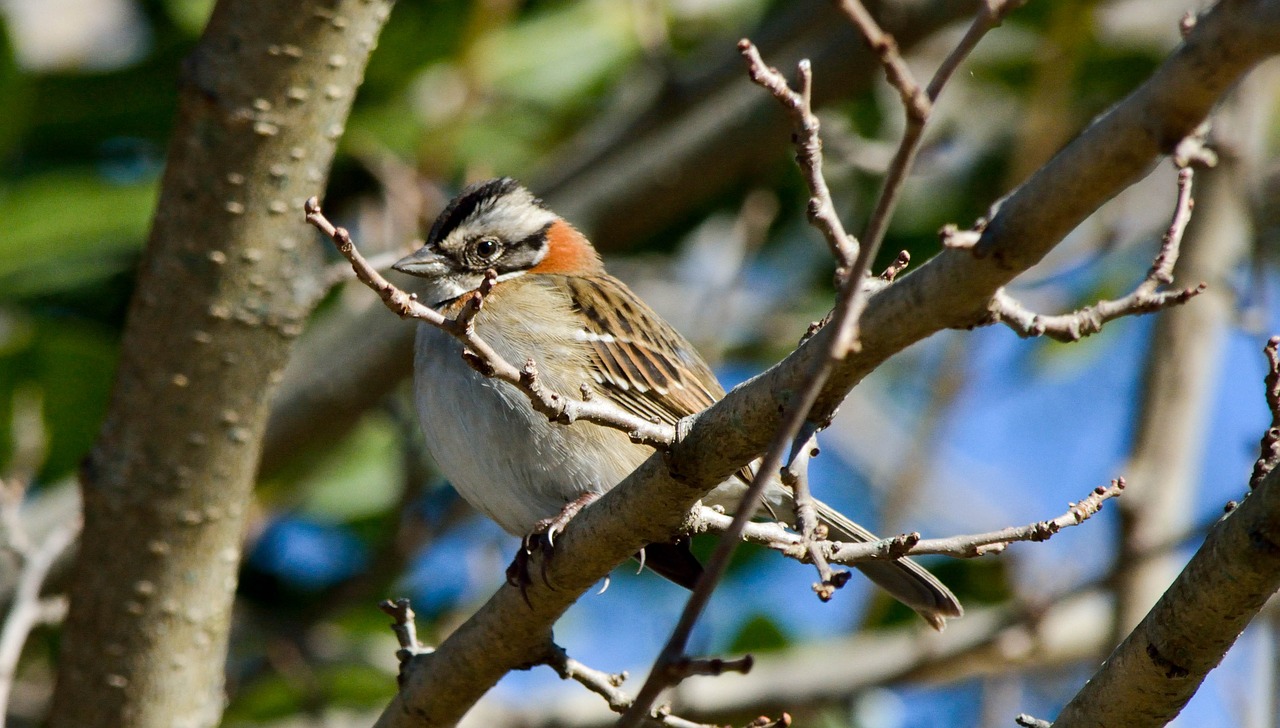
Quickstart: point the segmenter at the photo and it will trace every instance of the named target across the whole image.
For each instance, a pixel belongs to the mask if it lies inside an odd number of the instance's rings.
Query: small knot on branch
[[[909,264],[911,259],[910,253],[906,250],[902,250],[891,264],[881,273],[880,278],[886,282],[893,282],[899,273],[905,270]]]
[[[954,224],[946,224],[939,231],[939,238],[943,248],[958,250],[974,250],[981,237],[981,232],[973,229],[961,230]]]
[[[486,377],[492,377],[496,372],[494,366],[488,359],[481,356],[469,348],[464,348],[461,353],[462,359],[474,370]]]

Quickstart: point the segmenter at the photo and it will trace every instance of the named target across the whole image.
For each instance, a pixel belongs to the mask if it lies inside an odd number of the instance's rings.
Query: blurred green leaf
[[[90,170],[66,169],[26,179],[0,190],[0,219],[5,221],[5,235],[0,237],[0,300],[65,288],[99,280],[121,269],[128,255],[141,249],[155,202],[156,186],[153,181],[128,185],[112,184]]]
[[[364,418],[351,435],[323,456],[294,486],[302,501],[302,511],[308,515],[342,521],[374,516],[392,508],[397,501],[404,478],[398,438],[394,423],[385,417],[375,415]]]
[[[778,624],[766,614],[756,613],[750,617],[740,626],[738,631],[733,638],[727,651],[732,654],[738,654],[760,652],[783,649],[789,645],[791,640]]]
[[[608,76],[621,70],[624,62],[638,53],[639,48],[633,26],[632,5],[611,0],[592,0],[584,2],[560,5],[487,35],[477,44],[473,66],[482,77],[483,82],[508,95],[548,105],[569,103]]]
[[[15,318],[0,334],[0,462],[7,462],[12,455],[12,410],[14,393],[21,388],[36,393],[43,402],[43,421],[48,439],[47,452],[39,477],[46,482],[65,477],[73,472],[94,441],[108,402],[118,349],[113,336],[102,327],[64,318]]]

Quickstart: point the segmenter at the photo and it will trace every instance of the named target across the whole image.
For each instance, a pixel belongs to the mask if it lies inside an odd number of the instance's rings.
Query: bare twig
[[[409,656],[432,652],[431,648],[425,646],[420,643],[416,634],[415,614],[411,608],[410,600],[406,598],[400,598],[395,600],[385,600],[378,605],[379,609],[395,620],[391,627],[403,652]]]
[[[1021,0],[986,0],[965,35],[936,71],[927,89],[922,90],[903,60],[893,37],[881,28],[859,0],[840,0],[839,7],[862,34],[885,68],[887,80],[898,92],[903,104],[906,120],[903,136],[885,175],[877,201],[863,231],[862,242],[849,274],[856,280],[866,276],[882,242],[923,138],[923,132],[935,102],[949,78],[985,34],[998,24],[1009,11],[1021,4]],[[859,347],[859,320],[869,294],[856,287],[851,295],[852,324],[838,342],[836,351],[842,355]]]
[[[1264,349],[1268,362],[1268,372],[1265,378],[1267,404],[1272,416],[1271,424],[1264,434],[1260,444],[1260,455],[1253,468],[1250,480],[1250,489],[1256,489],[1262,481],[1280,462],[1280,336],[1273,336],[1267,343]]]
[[[580,662],[569,657],[564,649],[558,645],[551,644],[544,662],[555,670],[562,679],[576,681],[592,692],[604,698],[610,709],[617,713],[623,713],[632,706],[633,700],[626,692],[620,689],[627,677],[627,673],[609,673],[589,667]],[[671,714],[668,707],[664,706],[651,712],[648,718],[653,723],[670,728],[712,728],[714,727],[687,720]]]
[[[80,532],[80,522],[78,518],[53,529],[40,544],[27,551],[11,607],[0,632],[0,728],[4,725],[4,715],[20,658],[29,634],[38,625],[61,619],[66,607],[65,600],[58,598],[42,599],[40,593],[49,571],[62,553],[74,543]]]
[[[989,304],[991,322],[1003,323],[1023,337],[1048,336],[1060,341],[1074,341],[1099,331],[1107,322],[1121,317],[1158,311],[1168,307],[1181,304],[1205,290],[1206,283],[1183,289],[1162,290],[1162,286],[1173,282],[1173,269],[1178,258],[1181,241],[1190,217],[1194,202],[1191,196],[1192,167],[1183,167],[1178,173],[1178,195],[1172,221],[1162,240],[1161,247],[1146,277],[1130,294],[1118,299],[1104,300],[1071,313],[1048,316],[1037,314],[1028,309],[1001,288],[996,291]]]
[[[849,581],[849,571],[833,571],[828,563],[821,545],[825,542],[826,529],[820,525],[809,486],[808,469],[809,460],[818,454],[816,435],[812,427],[807,427],[802,432],[792,452],[791,460],[783,469],[781,475],[782,483],[790,488],[793,492],[796,529],[799,534],[809,562],[813,564],[819,573],[820,581],[813,585],[813,589],[822,601],[829,601],[836,591]]]
[[[779,71],[765,63],[758,50],[750,40],[742,38],[737,45],[748,64],[748,73],[752,81],[769,91],[792,117],[797,163],[803,174],[811,194],[807,209],[809,221],[822,233],[837,263],[837,281],[846,278],[856,257],[859,245],[845,230],[836,212],[822,170],[823,163],[822,142],[819,135],[820,123],[811,106],[812,72],[808,60],[799,61],[798,70],[800,92],[794,91]]]
[[[333,240],[339,251],[351,264],[359,280],[376,292],[388,308],[401,317],[419,319],[452,335],[465,344],[464,359],[479,372],[514,386],[526,395],[535,409],[552,421],[567,424],[580,420],[618,429],[628,434],[633,441],[657,448],[668,448],[675,439],[674,428],[629,414],[607,398],[573,399],[545,388],[528,362],[523,370],[506,361],[474,332],[473,320],[483,305],[484,297],[492,286],[492,276],[487,276],[480,290],[472,292],[456,318],[450,318],[416,300],[416,296],[403,291],[382,277],[357,250],[347,230],[333,225],[323,214],[316,198],[312,196],[305,204],[306,220]]]
[[[891,264],[880,274],[880,278],[887,283],[893,282],[900,273],[907,268],[910,263],[911,258],[910,253],[906,250],[902,250]]]
[[[1045,541],[1064,528],[1081,524],[1101,509],[1103,502],[1121,495],[1125,485],[1124,478],[1117,478],[1107,487],[1099,487],[1078,503],[1073,503],[1065,513],[1053,519],[985,533],[923,540],[918,533],[910,533],[866,543],[847,543],[823,540],[809,546],[803,537],[774,522],[752,522],[742,533],[742,539],[766,546],[794,559],[808,562],[815,550],[829,562],[850,565],[876,560],[895,559],[910,555],[943,555],[959,558],[971,558],[1000,552],[1011,543],[1021,541]],[[724,531],[730,526],[730,517],[709,508],[702,508],[694,522],[695,531]]]
[[[400,647],[395,654],[401,666],[397,680],[403,686],[406,668],[415,656],[432,653],[434,649],[420,643],[416,633],[415,614],[410,606],[410,600],[405,597],[394,600],[385,600],[378,604],[379,609],[395,620],[391,626]]]

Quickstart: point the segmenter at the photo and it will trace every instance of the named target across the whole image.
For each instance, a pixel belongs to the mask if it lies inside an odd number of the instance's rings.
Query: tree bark
[[[223,708],[224,660],[247,501],[250,497],[270,397],[309,309],[320,252],[300,212],[305,198],[321,190],[366,61],[390,8],[390,0],[280,1],[225,0],[216,6],[205,34],[184,67],[179,113],[150,239],[131,302],[112,399],[99,439],[82,467],[85,525],[73,583],[50,725],[62,727],[109,726],[214,726]]]
[[[1161,727],[1176,717],[1258,611],[1280,587],[1280,469],[1273,470],[1233,513],[1219,523],[1164,595],[1053,722],[1055,728],[1123,726],[1128,728]]]

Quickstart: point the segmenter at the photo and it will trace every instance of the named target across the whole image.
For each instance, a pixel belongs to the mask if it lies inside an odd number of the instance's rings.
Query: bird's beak
[[[412,275],[422,277],[438,277],[447,272],[447,266],[444,257],[427,246],[423,246],[416,251],[393,264],[393,269]]]

